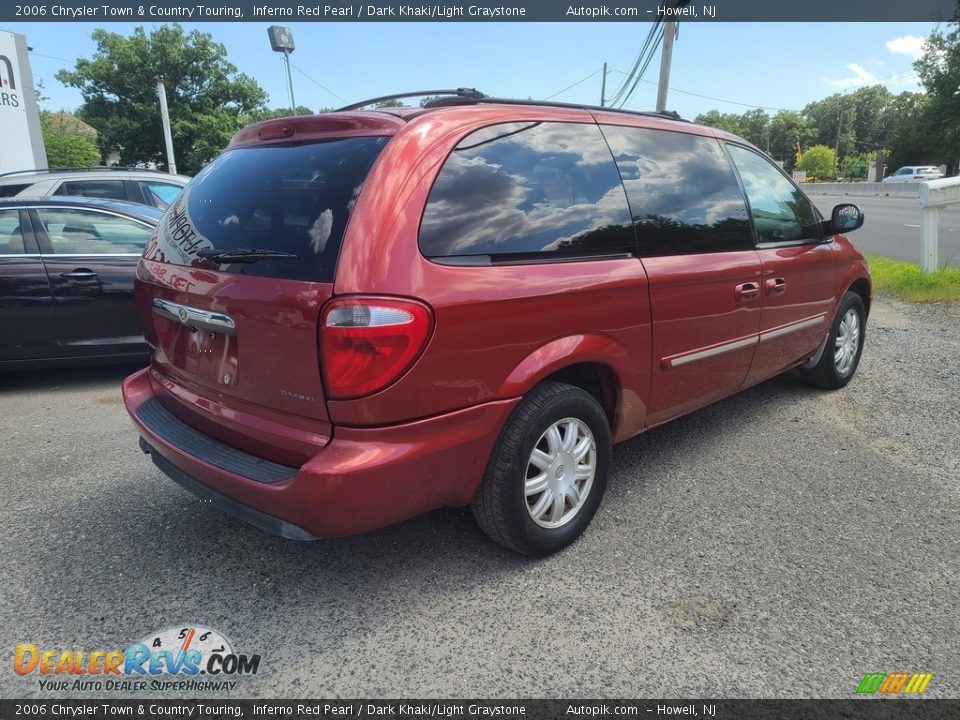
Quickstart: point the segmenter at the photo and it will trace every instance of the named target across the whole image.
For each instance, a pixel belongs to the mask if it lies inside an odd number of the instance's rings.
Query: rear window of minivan
[[[363,183],[389,137],[352,137],[305,144],[244,148],[227,151],[200,172],[166,211],[158,228],[155,242],[151,242],[143,256],[150,260],[286,279],[332,282],[345,227]],[[249,263],[216,263],[198,256],[199,251],[208,248],[220,250],[259,249],[294,253],[297,258],[263,259]]]

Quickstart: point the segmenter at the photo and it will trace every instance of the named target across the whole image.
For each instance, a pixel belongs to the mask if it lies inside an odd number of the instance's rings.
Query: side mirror
[[[824,235],[827,236],[854,231],[862,226],[864,222],[864,214],[856,205],[848,203],[836,205],[833,209],[830,221],[824,222]]]

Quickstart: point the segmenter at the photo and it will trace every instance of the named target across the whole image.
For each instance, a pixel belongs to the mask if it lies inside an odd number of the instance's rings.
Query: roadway
[[[855,203],[865,214],[865,225],[850,236],[859,249],[865,253],[874,253],[911,262],[919,262],[921,255],[921,209],[917,198],[871,197],[842,196],[838,194],[820,195],[807,192],[810,198],[825,215],[829,216],[834,205],[844,202]],[[940,266],[960,267],[960,205],[947,208],[940,216],[938,262]]]

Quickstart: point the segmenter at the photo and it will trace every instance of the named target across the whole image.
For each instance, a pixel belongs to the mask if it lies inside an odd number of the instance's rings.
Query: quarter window
[[[750,210],[759,243],[768,243],[819,240],[819,225],[815,210],[810,202],[796,186],[790,181],[770,162],[753,151],[734,145],[729,145],[729,150],[743,182],[750,205]]]
[[[19,210],[15,209],[4,209],[0,211],[0,254],[23,254],[25,250],[23,235],[21,231],[21,227]]]
[[[53,254],[74,255],[105,254],[141,254],[151,233],[149,228],[133,221],[110,214],[78,209],[41,208],[36,211],[49,239]]]
[[[751,249],[753,245],[744,199],[735,175],[718,142],[711,138],[669,131],[619,126],[601,126],[622,176],[636,229],[639,250],[642,256],[669,255]]]
[[[461,141],[449,156],[436,181],[424,212],[420,233],[420,249],[429,258],[471,257],[502,262],[633,253],[636,245],[622,184],[608,149],[596,125],[528,122],[495,125],[476,131]]]
[[[169,183],[151,182],[142,182],[141,185],[146,201],[158,208],[165,209],[173,202],[183,189],[181,186]]]

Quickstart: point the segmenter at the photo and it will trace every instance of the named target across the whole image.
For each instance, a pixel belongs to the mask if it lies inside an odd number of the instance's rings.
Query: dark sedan
[[[58,364],[131,360],[146,356],[147,349],[139,325],[133,298],[133,278],[140,254],[163,212],[154,208],[123,201],[75,197],[17,198],[0,201],[0,370]]]

